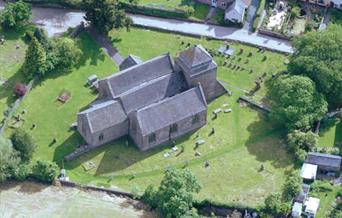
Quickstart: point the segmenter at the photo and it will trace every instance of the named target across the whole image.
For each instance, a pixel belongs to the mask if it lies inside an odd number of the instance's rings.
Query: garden
[[[323,9],[315,6],[297,2],[291,0],[287,1],[281,1],[266,1],[266,15],[261,26],[261,32],[266,33],[274,33],[274,36],[278,34],[287,38],[291,38],[302,34],[308,31],[318,30],[323,19],[325,13]]]

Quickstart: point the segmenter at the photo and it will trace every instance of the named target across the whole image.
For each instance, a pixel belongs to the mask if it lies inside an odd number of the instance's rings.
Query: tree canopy
[[[283,124],[290,130],[296,129],[303,130],[308,130],[314,122],[321,119],[327,111],[327,103],[324,98],[324,96],[317,92],[314,82],[310,78],[303,76],[298,76],[282,75],[275,79],[269,81],[268,86],[269,86],[268,95],[271,101],[272,107],[271,117]]]
[[[291,56],[288,68],[290,73],[297,75],[304,75],[309,77],[316,83],[317,89],[319,92],[324,94],[331,108],[337,108],[342,106],[342,31],[342,26],[338,25],[330,25],[325,31],[311,32],[305,34],[295,39],[293,43],[296,52]]]
[[[18,129],[16,129],[12,134],[10,138],[12,142],[15,149],[20,152],[21,159],[24,161],[29,161],[32,157],[33,153],[35,149],[36,145],[31,135],[30,135],[24,130],[20,128]]]
[[[146,203],[155,208],[165,217],[180,217],[184,215],[191,209],[193,200],[193,193],[198,193],[201,188],[196,178],[188,169],[184,170],[170,169],[165,172],[164,177],[158,190],[156,192],[150,185],[146,190],[143,198]]]
[[[14,3],[10,2],[7,2],[5,6],[4,10],[0,11],[0,22],[3,27],[8,28],[15,28],[20,26],[24,24],[29,21],[30,18],[32,13],[31,9],[31,5],[27,4],[22,1],[19,1]]]
[[[113,29],[117,29],[125,27],[128,29],[132,22],[131,18],[127,17],[123,9],[121,9],[117,0],[105,0],[101,1],[95,0],[82,0],[82,7],[86,12],[85,19],[90,22],[94,27],[102,33],[106,34]]]
[[[27,77],[31,79],[37,76],[41,77],[45,75],[46,69],[46,53],[43,47],[35,37],[33,37],[26,52],[25,61],[22,68],[24,73]]]
[[[11,173],[13,169],[17,168],[20,162],[20,159],[17,152],[14,150],[10,141],[10,140],[0,137],[0,182],[4,182],[7,178],[11,177]]]

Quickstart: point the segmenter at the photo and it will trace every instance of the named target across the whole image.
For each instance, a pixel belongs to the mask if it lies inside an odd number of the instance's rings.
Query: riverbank
[[[25,217],[29,214],[34,214],[35,217],[61,217],[65,218],[70,217],[80,217],[84,218],[99,217],[116,217],[129,218],[133,217],[150,218],[158,217],[154,213],[143,210],[143,206],[140,202],[133,200],[120,197],[102,192],[89,191],[85,191],[75,188],[71,188],[52,186],[48,186],[41,184],[30,182],[16,183],[18,182],[9,182],[0,185],[0,217],[4,218],[15,217]]]

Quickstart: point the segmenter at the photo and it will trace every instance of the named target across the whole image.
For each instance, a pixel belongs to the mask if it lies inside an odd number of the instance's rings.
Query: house
[[[317,5],[325,7],[331,7],[339,9],[342,9],[342,0],[302,0],[300,1],[306,2],[308,3]]]
[[[213,7],[218,8],[225,10],[225,20],[228,21],[235,23],[243,23],[246,11],[246,10],[249,6],[251,4],[251,0],[198,0],[199,2],[210,5]]]
[[[97,100],[87,109],[78,113],[77,118],[77,129],[88,145],[95,147],[127,135],[132,139],[140,150],[144,151],[165,143],[171,142],[177,138],[194,131],[205,125],[207,121],[207,103],[227,92],[216,78],[217,65],[207,51],[202,46],[198,45],[181,52],[174,62],[168,53],[143,62],[138,57],[130,56],[124,60],[120,66],[121,71],[98,81],[98,88],[99,94]]]
[[[318,166],[318,170],[325,172],[340,172],[341,167],[341,163],[342,159],[341,156],[335,155],[326,154],[313,152],[309,152],[307,157],[305,161],[305,163],[316,165]]]
[[[315,180],[316,178],[317,171],[318,167],[319,166],[307,163],[304,163],[302,166],[300,174],[303,179],[310,180]]]
[[[304,211],[303,215],[304,213],[307,217],[311,217],[314,218],[316,215],[319,207],[320,199],[312,197],[309,197],[304,204]]]
[[[330,6],[335,8],[340,9],[342,10],[342,0],[331,0],[330,2]]]

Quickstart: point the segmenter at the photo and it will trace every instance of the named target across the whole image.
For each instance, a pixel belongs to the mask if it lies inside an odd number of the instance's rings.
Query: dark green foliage
[[[15,3],[9,2],[6,3],[4,10],[0,11],[0,21],[1,25],[5,28],[15,28],[19,27],[28,22],[30,18],[32,13],[31,10],[31,5],[27,4],[22,1],[19,1]]]
[[[58,176],[60,168],[59,170],[59,168],[55,162],[47,161],[37,161],[35,165],[32,168],[32,176],[39,181],[44,182],[50,183]]]
[[[53,68],[58,71],[61,72],[67,71],[78,64],[80,60],[82,53],[82,52],[76,45],[72,39],[68,38],[59,38],[54,41],[52,52],[53,52],[53,55],[50,55],[56,58],[52,61],[54,64]]]
[[[161,213],[163,217],[181,217],[186,216],[189,211],[192,207],[193,197],[193,193],[198,193],[201,187],[194,176],[188,169],[184,170],[170,169],[165,172],[164,177],[158,190],[154,190],[150,185],[146,190],[144,195],[143,195],[142,199],[152,207],[157,209]]]
[[[300,193],[302,184],[302,180],[298,171],[292,171],[288,176],[284,185],[284,196],[283,196],[286,201],[290,201]]]
[[[306,156],[306,152],[310,151],[317,146],[318,140],[318,135],[317,135],[310,131],[306,132],[302,132],[298,130],[295,130],[287,135],[287,144],[290,152],[294,153],[296,158],[302,163],[305,160]]]
[[[271,117],[280,123],[284,124],[288,130],[300,129],[305,131],[311,128],[313,123],[321,119],[327,111],[327,104],[322,95],[316,91],[315,83],[310,78],[302,76],[296,76],[282,75],[275,79],[269,81],[268,86],[269,86],[268,95],[271,101],[272,107]]]
[[[107,34],[110,30],[115,29],[126,27],[130,22],[126,20],[129,19],[126,15],[123,9],[120,8],[118,2],[115,0],[105,0],[101,1],[95,0],[82,0],[82,7],[86,12],[85,19],[88,21],[102,33]]]
[[[316,84],[317,89],[320,93],[324,94],[331,108],[337,108],[342,106],[342,38],[342,26],[338,25],[329,25],[326,31],[312,32],[307,33],[304,35],[295,39],[293,43],[296,51],[290,60],[288,67],[290,73],[297,75],[302,75],[310,77]]]
[[[18,129],[16,129],[12,134],[10,138],[12,142],[15,149],[20,152],[20,154],[22,161],[29,161],[32,157],[34,151],[36,147],[36,145],[31,135],[29,134],[24,130],[20,128]]]
[[[17,168],[20,162],[20,158],[17,153],[13,148],[11,143],[10,140],[4,139],[5,138],[0,138],[0,183],[11,177],[13,170]]]
[[[290,208],[290,207],[289,203],[283,203],[281,200],[281,195],[277,193],[271,195],[266,198],[264,204],[265,204],[265,208],[264,209],[266,213],[272,215],[276,217],[286,217],[289,212]]]
[[[22,68],[23,72],[26,76],[27,78],[31,79],[37,76],[42,78],[45,74],[46,70],[46,53],[43,47],[38,41],[35,37],[33,37],[27,50],[26,53],[25,61]]]

